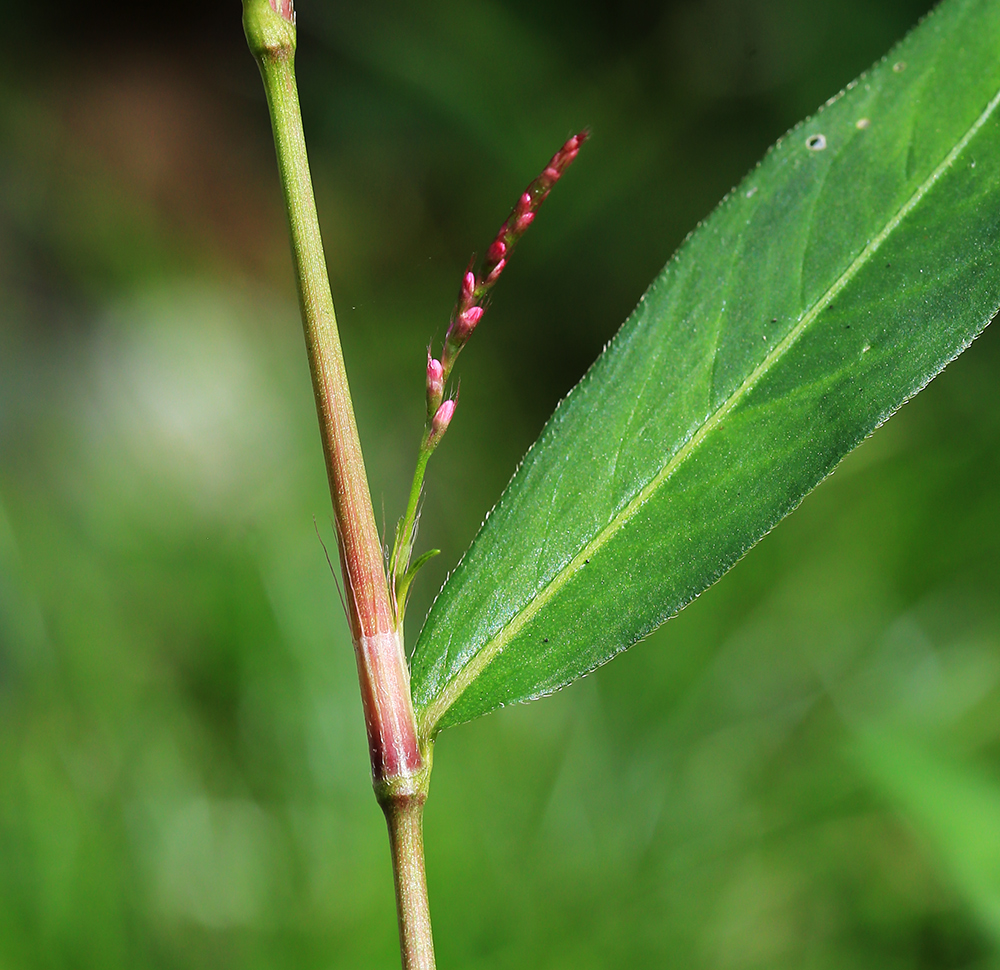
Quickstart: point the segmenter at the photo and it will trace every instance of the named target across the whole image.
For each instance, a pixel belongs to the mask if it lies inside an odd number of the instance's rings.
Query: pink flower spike
[[[514,208],[488,248],[478,275],[474,271],[472,262],[463,277],[458,303],[452,313],[446,336],[441,362],[444,373],[450,374],[457,355],[465,345],[482,316],[484,309],[482,303],[504,269],[514,247],[534,220],[536,212],[566,168],[574,159],[587,134],[583,132],[568,139],[538,176],[518,198]],[[441,398],[433,396],[431,388],[437,386],[428,374],[428,414],[435,414]]]

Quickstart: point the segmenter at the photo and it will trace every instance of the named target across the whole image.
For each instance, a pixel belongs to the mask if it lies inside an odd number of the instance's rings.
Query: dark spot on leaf
[[[827,147],[827,142],[825,136],[821,134],[815,134],[810,136],[806,140],[806,147],[812,151],[821,151]]]
[[[547,643],[549,642],[548,638],[543,638],[543,643]]]

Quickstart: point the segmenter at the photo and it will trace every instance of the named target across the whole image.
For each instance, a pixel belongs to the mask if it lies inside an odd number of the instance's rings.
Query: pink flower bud
[[[528,211],[532,204],[532,195],[530,191],[526,191],[519,199],[515,211],[519,215]]]
[[[485,281],[486,285],[492,286],[496,281],[506,264],[506,259],[501,259],[488,275]]]
[[[444,375],[442,363],[428,353],[426,383],[426,393],[429,413],[435,411],[440,404],[444,391]]]
[[[554,158],[551,166],[561,175],[569,165],[575,158],[578,152],[576,150],[569,152],[561,152]]]
[[[541,178],[553,182],[559,178],[562,172],[551,163],[541,174]]]
[[[515,225],[515,232],[520,233],[524,232],[534,219],[536,213],[529,211],[518,216]]]
[[[476,278],[474,273],[470,271],[465,274],[463,279],[461,295],[463,304],[470,304],[474,298],[474,294],[476,287]]]
[[[575,158],[581,146],[588,136],[588,132],[582,132],[570,138],[553,158],[549,165],[559,170],[560,175]]]
[[[435,447],[443,436],[449,425],[457,405],[457,400],[451,399],[445,401],[439,406],[432,419],[428,439],[428,443],[431,447]]]
[[[449,342],[460,346],[466,342],[485,311],[481,306],[473,306],[458,313],[454,318],[446,337]]]
[[[491,244],[487,254],[487,262],[495,263],[503,259],[507,251],[506,243],[500,237]]]
[[[464,311],[460,316],[461,324],[464,330],[470,333],[478,323],[484,312],[483,306],[473,306]]]

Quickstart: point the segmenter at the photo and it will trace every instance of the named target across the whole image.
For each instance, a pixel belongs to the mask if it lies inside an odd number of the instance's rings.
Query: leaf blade
[[[607,350],[553,416],[428,616],[413,658],[414,699],[424,734],[508,703],[547,694],[609,659],[691,601],[785,515],[861,440],[926,383],[986,325],[1000,302],[997,274],[1000,70],[992,53],[1000,39],[1000,5],[994,0],[951,0],[904,40],[896,55],[789,134],[681,247]]]

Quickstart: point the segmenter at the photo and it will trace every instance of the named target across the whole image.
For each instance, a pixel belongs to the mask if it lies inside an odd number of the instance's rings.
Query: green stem
[[[422,822],[426,792],[419,792],[395,798],[383,804],[389,834],[396,891],[397,909],[403,970],[435,970],[435,961],[431,922],[429,913],[424,860]]]
[[[345,553],[346,580],[350,593],[348,607],[355,637],[393,630],[382,557],[344,364],[311,181],[294,72],[295,27],[276,14],[265,0],[246,0],[244,20],[250,45],[259,63],[271,116],[279,169],[289,223],[294,264],[308,354],[336,521]]]
[[[310,175],[294,71],[295,31],[289,0],[278,3],[281,15],[265,0],[244,0],[244,25],[250,49],[258,61],[268,101],[287,212],[306,343],[332,499],[349,619],[354,642],[376,794],[388,818],[396,880],[404,968],[434,966],[423,863],[420,821],[430,763],[419,748],[410,692],[408,667],[388,585],[340,343]]]
[[[414,539],[415,524],[427,465],[433,449],[428,447],[429,434],[426,430],[420,448],[406,508],[402,521],[398,527],[390,560],[390,576],[396,607],[397,618],[401,621],[404,610],[409,576],[409,567]]]

